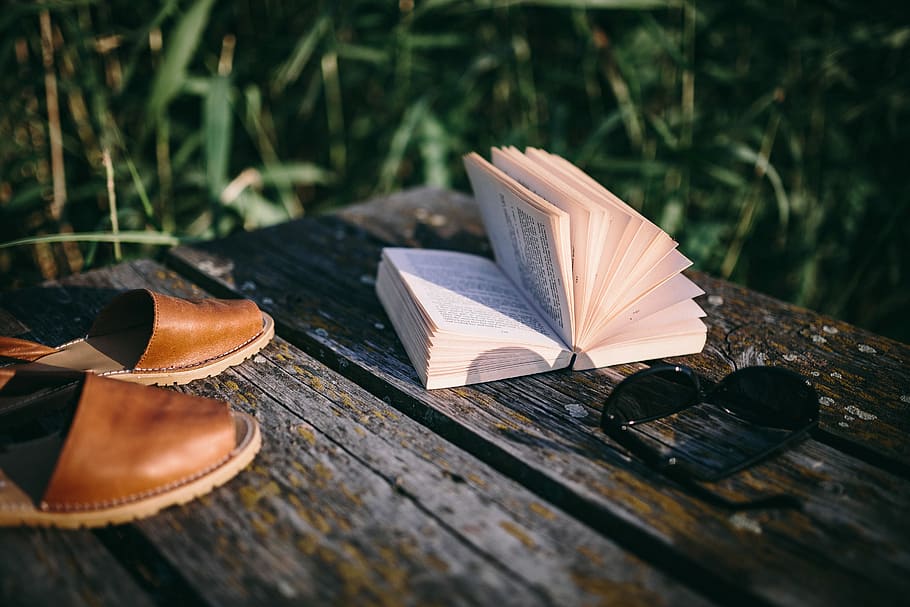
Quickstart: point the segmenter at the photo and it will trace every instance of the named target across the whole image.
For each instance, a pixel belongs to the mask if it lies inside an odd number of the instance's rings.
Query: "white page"
[[[690,322],[690,330],[674,334],[658,334],[649,339],[639,339],[634,341],[610,344],[584,352],[578,353],[573,366],[574,370],[583,370],[640,361],[686,355],[701,352],[706,342],[706,331],[703,323],[698,319],[694,319]]]
[[[384,249],[377,276],[376,291],[419,377],[428,389],[458,386],[543,372],[567,367],[573,355],[551,329],[534,311],[495,263],[485,258],[457,252],[410,249]]]
[[[560,163],[554,162],[547,153],[529,147],[523,155],[537,167],[537,171],[544,174],[563,191],[570,192],[572,196],[587,202],[591,211],[589,236],[587,249],[588,253],[588,262],[586,279],[587,291],[591,294],[598,292],[598,287],[609,268],[610,261],[616,257],[624,234],[633,218],[623,206],[607,205],[596,199],[599,194],[591,190],[587,184],[577,179],[563,168]],[[589,301],[587,305],[589,314],[593,306]]]
[[[434,330],[427,317],[413,300],[411,295],[399,279],[397,272],[389,263],[383,260],[379,264],[376,283],[376,294],[385,309],[408,356],[424,384],[427,379],[427,364],[429,356],[429,336]]]
[[[584,323],[585,308],[590,290],[588,274],[589,259],[591,254],[588,246],[589,232],[592,221],[590,203],[580,196],[568,191],[558,182],[554,183],[546,171],[540,171],[535,163],[515,148],[493,148],[492,153],[493,164],[535,193],[569,214],[576,334]],[[594,208],[602,214],[600,209]]]
[[[675,304],[637,320],[613,334],[609,335],[603,342],[611,344],[639,339],[649,339],[656,335],[673,333],[676,327],[683,327],[704,326],[700,318],[707,316],[703,309],[691,299],[686,299]]]
[[[627,279],[619,294],[610,299],[610,308],[602,311],[603,315],[598,320],[603,323],[610,319],[615,313],[637,299],[650,290],[682,272],[692,265],[691,261],[674,248],[665,254],[663,258],[653,263],[648,267],[641,268],[644,272],[637,272],[640,276]]]
[[[701,288],[683,275],[678,274],[648,292],[621,310],[594,335],[588,342],[583,344],[584,350],[595,348],[610,341],[610,336],[618,334],[627,330],[639,319],[643,319],[686,300],[690,300],[704,293]]]
[[[562,349],[566,348],[557,334],[541,318],[492,260],[478,256],[458,252],[400,248],[385,248],[382,255],[397,269],[403,282],[426,313],[431,323],[438,331],[490,339],[498,342],[535,344]]]
[[[574,296],[572,287],[569,215],[535,194],[475,153],[465,156],[464,161],[497,262],[508,277],[521,288],[527,298],[566,344],[572,344],[574,331]]]
[[[583,341],[585,336],[596,330],[596,318],[603,309],[605,300],[611,292],[615,292],[611,288],[620,271],[620,265],[629,255],[630,251],[639,250],[641,240],[648,237],[642,229],[646,220],[632,208],[624,203],[578,168],[559,156],[534,148],[528,148],[526,154],[551,174],[611,214],[611,218],[602,236],[600,252],[592,252],[596,259],[596,270],[591,282],[591,294],[588,304],[585,329],[576,334],[577,341]]]
[[[669,265],[684,268],[692,264],[685,257],[673,252],[677,245],[671,237],[580,169],[560,156],[532,148],[527,151],[528,155],[538,159],[587,196],[608,208],[613,208],[629,218],[624,232],[617,246],[612,246],[612,260],[605,255],[603,259],[608,266],[594,286],[585,330],[577,335],[578,343],[591,343],[593,335],[601,332],[601,326],[607,322],[620,310],[669,278],[673,274],[665,271]]]

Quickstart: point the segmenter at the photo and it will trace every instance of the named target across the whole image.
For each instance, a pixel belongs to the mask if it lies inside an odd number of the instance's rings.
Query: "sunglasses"
[[[629,376],[614,389],[604,404],[600,424],[605,433],[649,466],[685,486],[701,498],[723,507],[737,510],[778,507],[800,508],[801,504],[794,496],[774,495],[746,502],[731,501],[710,491],[699,483],[717,481],[753,465],[805,436],[818,422],[818,396],[805,377],[784,368],[759,366],[740,369],[728,375],[709,390],[704,390],[696,373],[684,366],[658,365]],[[677,414],[696,405],[703,405],[710,409],[710,416],[727,416],[747,425],[765,440],[743,440],[759,447],[741,452],[733,448],[735,457],[718,467],[706,468],[690,454],[668,448],[643,425]]]

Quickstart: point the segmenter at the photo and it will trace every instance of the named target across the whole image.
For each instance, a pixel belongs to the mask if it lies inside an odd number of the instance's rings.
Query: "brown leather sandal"
[[[90,374],[68,371],[56,372],[0,369],[0,526],[49,526],[72,528],[121,523],[155,514],[164,507],[185,503],[228,481],[251,462],[262,444],[257,420],[244,413],[230,411],[225,403],[172,391],[117,382]],[[15,401],[23,406],[3,406]]]
[[[216,375],[228,367],[238,364],[263,348],[274,337],[274,321],[250,300],[205,299],[191,300],[181,299],[142,289],[126,292],[116,297],[100,312],[86,337],[62,345],[55,348],[29,341],[10,337],[0,337],[0,356],[14,362],[28,362],[31,368],[59,368],[85,371],[122,380],[147,384],[182,384],[196,379]]]

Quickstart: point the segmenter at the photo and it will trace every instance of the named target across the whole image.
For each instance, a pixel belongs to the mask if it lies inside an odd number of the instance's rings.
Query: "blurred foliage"
[[[467,190],[460,155],[502,144],[539,146],[567,157],[671,232],[699,268],[908,342],[910,207],[907,150],[910,145],[910,18],[901,3],[828,1],[606,0],[333,2],[168,0],[161,3],[88,0],[5,3],[0,26],[0,243],[30,237],[30,244],[0,248],[2,285],[14,286],[114,261],[122,255],[152,255],[164,244],[219,236],[333,208],[419,183]]]

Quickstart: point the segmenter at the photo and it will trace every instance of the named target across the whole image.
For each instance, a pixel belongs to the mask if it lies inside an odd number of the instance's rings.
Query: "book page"
[[[403,283],[426,313],[431,324],[439,331],[477,337],[492,338],[504,343],[512,342],[534,344],[563,349],[567,347],[551,327],[544,321],[492,260],[478,256],[458,252],[399,248],[385,248],[383,252],[384,259],[391,263],[400,275]]]
[[[692,265],[691,261],[674,248],[649,267],[639,268],[643,273],[632,284],[628,283],[634,276],[627,280],[625,285],[622,289],[621,293],[611,299],[610,307],[603,316],[602,324],[608,321],[616,312],[637,299],[650,290],[679,274]]]
[[[522,152],[513,147],[493,148],[491,164],[475,153],[465,157],[465,165],[499,265],[575,353],[574,368],[585,368],[699,352],[706,340],[706,327],[700,318],[705,312],[693,301],[703,290],[680,273],[692,263],[677,250],[673,238],[574,165],[559,156],[531,147]],[[569,328],[565,322],[567,308],[571,314]],[[565,295],[561,300],[557,286],[562,286]],[[510,355],[503,353],[500,357],[505,364]]]
[[[606,242],[600,264],[604,266],[594,281],[585,327],[576,333],[576,342],[590,344],[593,336],[601,331],[603,325],[611,321],[616,312],[669,278],[675,272],[667,270],[668,265],[683,268],[692,264],[686,258],[674,251],[676,244],[667,234],[580,169],[561,157],[538,149],[530,148],[525,153],[595,202],[625,218],[625,228],[621,235]]]
[[[609,343],[612,344],[649,338],[655,335],[673,334],[683,328],[697,327],[701,330],[705,329],[704,323],[700,319],[707,315],[702,308],[692,299],[686,299],[638,320],[621,331],[609,336]]]
[[[593,267],[597,263],[589,263],[589,260],[598,260],[600,256],[590,250],[588,241],[597,244],[605,214],[602,208],[592,204],[583,197],[565,187],[558,179],[554,180],[546,170],[540,170],[532,160],[513,147],[492,149],[492,163],[521,184],[567,213],[570,221],[571,256],[573,277],[575,332],[576,336],[584,325],[590,291],[591,279],[589,265]]]
[[[571,287],[572,279],[569,217],[566,213],[532,192],[475,153],[465,156],[464,161],[497,262],[509,278],[521,288],[527,298],[566,344],[572,345],[574,330],[574,293]]]
[[[686,300],[690,300],[705,293],[700,287],[680,273],[658,285],[619,311],[593,336],[581,346],[586,350],[596,347],[600,344],[609,342],[612,336],[629,330],[637,321],[670,308]]]
[[[691,319],[685,322],[685,328],[677,332],[661,332],[639,340],[607,344],[578,354],[572,368],[576,370],[584,370],[640,361],[692,354],[702,351],[706,342],[706,331],[704,323],[699,319]]]
[[[597,328],[595,319],[603,310],[603,303],[610,293],[615,292],[612,287],[620,271],[620,266],[624,259],[633,258],[647,235],[642,228],[646,221],[638,213],[592,179],[585,173],[561,157],[535,148],[528,148],[526,153],[539,167],[609,213],[612,219],[607,225],[610,230],[604,232],[602,237],[597,243],[600,249],[590,251],[596,270],[590,280],[590,293],[585,326],[576,333],[576,340],[580,340]]]

